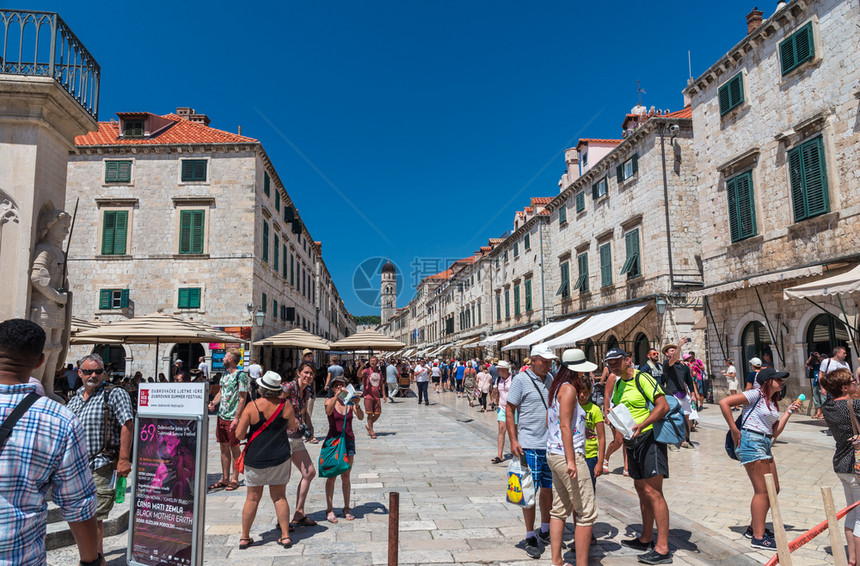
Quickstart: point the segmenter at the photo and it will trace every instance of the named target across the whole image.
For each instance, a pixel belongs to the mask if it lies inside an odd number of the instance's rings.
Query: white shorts
[[[728,390],[731,391],[738,391],[738,381],[734,380],[736,381],[728,381]]]
[[[683,399],[679,399],[682,409],[684,416],[688,416],[692,413],[691,398],[688,394]]]

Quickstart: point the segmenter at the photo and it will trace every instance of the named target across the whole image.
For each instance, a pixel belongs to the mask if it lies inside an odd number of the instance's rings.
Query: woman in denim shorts
[[[775,550],[775,541],[772,532],[765,530],[766,517],[769,509],[769,503],[764,474],[772,474],[779,493],[779,485],[777,471],[771,450],[774,439],[783,431],[791,414],[801,406],[799,400],[789,405],[784,413],[780,413],[778,398],[785,379],[790,376],[788,372],[776,372],[773,368],[765,368],[758,373],[757,380],[762,388],[750,390],[724,398],[720,402],[720,409],[729,426],[736,448],[735,453],[746,470],[754,489],[754,493],[751,505],[751,523],[745,533],[745,538],[751,538],[751,548]],[[732,408],[743,405],[743,411],[740,419],[741,429],[737,425],[732,416]]]

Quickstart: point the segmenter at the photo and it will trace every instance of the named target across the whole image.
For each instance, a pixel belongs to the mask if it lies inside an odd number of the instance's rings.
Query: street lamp
[[[655,300],[655,304],[658,315],[662,316],[665,314],[668,304],[666,300],[662,295],[658,295]]]
[[[254,314],[254,321],[258,327],[262,327],[265,321],[265,311],[257,308]]]

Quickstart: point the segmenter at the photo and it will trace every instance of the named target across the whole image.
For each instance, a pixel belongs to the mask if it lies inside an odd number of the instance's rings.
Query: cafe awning
[[[479,342],[478,345],[484,347],[494,345],[499,342],[519,336],[529,331],[528,327],[515,330],[510,330],[492,335]]]
[[[624,307],[594,314],[586,321],[567,333],[545,343],[551,348],[574,348],[577,342],[582,341],[602,333],[622,323],[646,307],[648,302],[635,305]]]
[[[393,338],[371,329],[367,329],[342,339],[330,345],[332,349],[354,350],[365,349],[373,351],[396,351],[406,346],[402,342],[398,341]]]
[[[330,350],[330,344],[327,340],[298,328],[296,328],[262,339],[253,343],[254,346],[269,346],[285,348],[304,348],[320,350]]]
[[[474,348],[479,346],[481,338],[480,336],[475,336],[466,339],[455,344],[455,346],[463,348]]]
[[[807,298],[812,299],[828,296],[843,295],[860,292],[860,264],[849,271],[836,275],[808,283],[784,289],[783,293],[785,301],[792,298],[801,299]]]
[[[586,318],[586,316],[581,316],[568,319],[552,322],[526,335],[503,347],[501,351],[507,351],[517,349],[529,350],[532,346],[568,329]]]

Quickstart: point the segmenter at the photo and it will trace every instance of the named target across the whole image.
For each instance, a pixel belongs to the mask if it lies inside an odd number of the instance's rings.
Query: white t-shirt
[[[204,362],[202,362],[198,365],[198,369],[201,373],[202,371],[202,376],[206,379],[208,379],[209,375],[209,369],[208,365]]]
[[[769,406],[760,390],[754,389],[742,392],[749,402],[744,408],[741,418],[744,429],[756,431],[768,435],[772,435],[774,425],[779,419],[781,414],[774,404]]]
[[[434,366],[431,371],[433,377],[441,377],[441,370],[438,366]]]
[[[249,376],[253,379],[258,378],[262,376],[262,367],[258,364],[255,363],[250,365],[248,369]]]
[[[819,369],[820,373],[828,373],[834,371],[838,369],[850,369],[849,365],[845,362],[841,362],[832,358],[829,358],[821,362]]]
[[[429,378],[427,368],[420,364],[417,364],[414,370],[415,376],[415,381],[418,383],[428,382]]]
[[[737,376],[736,369],[734,365],[729,365],[726,371],[727,380],[731,381],[735,381],[737,380]],[[734,374],[735,375],[730,375],[730,374]]]

